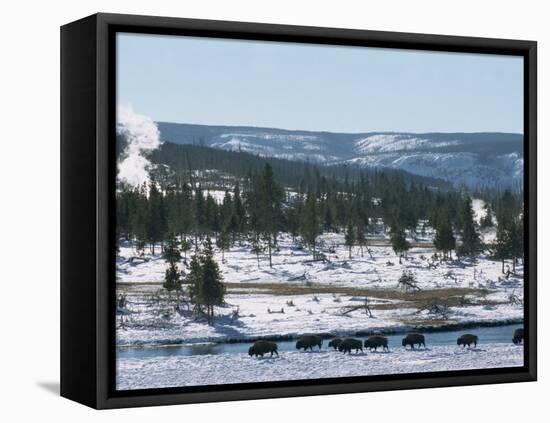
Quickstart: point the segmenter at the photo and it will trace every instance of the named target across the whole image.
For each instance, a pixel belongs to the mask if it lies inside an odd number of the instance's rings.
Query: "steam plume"
[[[150,117],[135,113],[133,109],[130,105],[119,105],[117,108],[117,133],[124,136],[127,142],[127,145],[124,150],[119,161],[117,178],[119,182],[123,182],[132,186],[137,186],[149,180],[149,175],[148,171],[151,165],[150,161],[145,157],[148,153],[158,148],[161,144],[160,133],[156,124]]]

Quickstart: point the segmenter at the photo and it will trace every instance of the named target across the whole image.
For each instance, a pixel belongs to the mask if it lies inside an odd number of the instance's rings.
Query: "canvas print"
[[[523,58],[507,55],[473,54],[127,33],[117,33],[116,44],[116,206],[116,389],[121,391],[157,388],[171,388],[518,367],[523,366],[524,270]]]

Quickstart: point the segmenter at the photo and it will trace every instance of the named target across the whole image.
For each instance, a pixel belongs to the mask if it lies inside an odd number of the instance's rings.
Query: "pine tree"
[[[259,221],[260,225],[260,229],[266,242],[268,250],[269,264],[272,268],[272,251],[274,246],[277,242],[277,238],[282,222],[282,215],[281,211],[283,196],[283,190],[275,179],[272,167],[266,163],[260,181],[261,183],[259,191],[260,195],[260,208],[261,212]]]
[[[479,251],[481,244],[480,238],[475,227],[474,214],[470,197],[466,197],[463,202],[460,212],[461,233],[462,243],[460,248],[460,252],[467,255],[474,255]]]
[[[231,244],[231,239],[229,234],[227,230],[226,229],[222,229],[219,234],[216,241],[216,246],[221,250],[222,254],[222,262],[225,262],[224,253],[224,251],[228,250],[230,248]]]
[[[233,215],[233,204],[232,199],[230,193],[226,189],[224,196],[222,204],[219,211],[220,226],[222,230],[229,227],[231,219]]]
[[[206,197],[205,204],[205,221],[206,233],[208,237],[212,232],[216,240],[221,227],[220,222],[220,218],[216,202],[209,192]]]
[[[313,253],[316,254],[316,243],[317,237],[322,233],[317,203],[314,193],[310,192],[307,195],[300,226],[300,234],[306,245],[311,248]]]
[[[494,226],[493,217],[493,213],[491,208],[489,204],[486,204],[484,207],[486,211],[485,215],[480,219],[480,227],[483,229],[489,228]]]
[[[366,232],[366,227],[362,219],[361,218],[357,226],[356,237],[356,241],[360,248],[360,253],[362,258],[363,256],[363,250],[364,248],[367,244],[367,240],[365,232]]]
[[[436,233],[434,239],[434,247],[439,251],[443,252],[444,259],[450,258],[451,252],[453,250],[456,248],[456,239],[454,236],[452,227],[450,221],[444,218],[439,221],[439,222],[436,228]]]
[[[158,190],[156,181],[151,180],[149,186],[148,208],[146,218],[147,226],[146,231],[152,254],[155,255],[155,244],[163,240],[163,237],[165,233],[165,227],[166,219],[163,200],[161,192]]]
[[[512,235],[510,229],[506,227],[501,223],[497,222],[497,226],[496,239],[492,247],[492,252],[495,259],[501,260],[502,264],[502,273],[505,273],[504,268],[505,264],[505,260],[512,257]]]
[[[260,268],[260,264],[259,255],[263,252],[263,248],[257,235],[252,236],[251,245],[251,252],[256,255],[258,268]]]
[[[405,231],[403,227],[397,226],[392,226],[390,233],[390,239],[394,252],[399,258],[399,263],[402,263],[401,259],[404,253],[405,255],[410,248],[410,243],[406,240]]]
[[[213,252],[211,243],[209,238],[207,238],[205,245],[203,254],[201,258],[201,285],[199,291],[199,302],[205,306],[206,306],[206,312],[209,324],[212,324],[214,315],[214,306],[222,304],[224,300],[225,288],[222,277],[217,264],[213,257]]]
[[[181,250],[184,254],[184,259],[186,263],[187,260],[187,252],[191,250],[191,242],[187,239],[183,238],[180,244],[180,252]]]
[[[353,225],[351,221],[347,224],[345,235],[345,244],[348,248],[349,255],[348,255],[350,260],[352,257],[352,248],[355,242],[355,235]]]
[[[175,239],[172,239],[168,244],[164,250],[163,254],[163,258],[168,262],[168,267],[165,272],[165,281],[163,287],[167,290],[170,296],[172,291],[176,291],[178,295],[181,290],[181,276],[177,264],[181,260],[181,256]]]
[[[511,230],[511,252],[513,263],[513,267],[512,271],[515,272],[515,267],[518,259],[524,256],[524,224],[523,213],[520,218],[515,218],[513,226]]]
[[[184,283],[189,286],[189,294],[191,302],[200,310],[201,309],[201,305],[198,299],[200,294],[200,290],[202,278],[202,270],[201,266],[200,257],[198,253],[192,256],[189,267],[189,271],[185,278]]]
[[[323,225],[325,230],[329,232],[333,230],[334,222],[332,207],[328,202],[325,202],[324,211]]]
[[[237,233],[243,233],[246,223],[246,213],[245,208],[242,201],[240,188],[238,182],[235,185],[233,192],[233,215],[235,219],[235,229]]]
[[[206,225],[206,218],[205,210],[206,208],[205,201],[202,189],[200,185],[198,185],[195,190],[194,203],[195,218],[193,232],[194,230],[195,243],[195,251],[198,251],[199,247],[199,243],[198,240],[201,239],[204,233]]]

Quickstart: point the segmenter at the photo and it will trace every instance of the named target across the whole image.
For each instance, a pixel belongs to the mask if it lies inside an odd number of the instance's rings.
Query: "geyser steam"
[[[117,167],[118,167],[117,177],[118,181],[133,186],[137,186],[149,180],[149,169],[151,165],[150,161],[146,157],[148,153],[158,148],[161,144],[160,133],[156,124],[150,117],[135,113],[133,109],[130,105],[119,105],[117,108],[117,133],[125,137],[127,143]]]

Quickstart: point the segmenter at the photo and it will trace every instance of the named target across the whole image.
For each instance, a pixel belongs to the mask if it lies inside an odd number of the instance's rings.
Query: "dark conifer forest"
[[[237,151],[225,151],[197,145],[178,145],[166,143],[150,155],[151,165],[149,182],[137,187],[117,185],[117,234],[119,239],[135,241],[137,250],[142,251],[147,247],[155,254],[155,248],[164,249],[165,244],[178,240],[182,253],[198,249],[205,238],[211,238],[222,253],[237,242],[248,241],[257,255],[265,251],[270,262],[280,233],[287,233],[315,254],[318,236],[324,232],[342,232],[351,257],[352,246],[366,246],[369,232],[376,230],[390,231],[393,250],[401,258],[410,247],[405,235],[421,232],[428,226],[435,230],[434,246],[447,259],[453,250],[460,255],[474,255],[484,249],[490,249],[494,257],[503,260],[522,257],[523,239],[522,195],[507,190],[502,193],[489,191],[472,193],[465,189],[454,189],[442,181],[391,170],[364,170],[351,165],[323,166],[311,163],[263,157]],[[482,245],[478,233],[479,225],[474,222],[471,200],[473,195],[485,199],[487,211],[481,226],[488,227],[497,224],[497,239],[494,245]],[[118,152],[122,151],[124,140],[118,139]],[[221,199],[211,194],[222,192]]]

